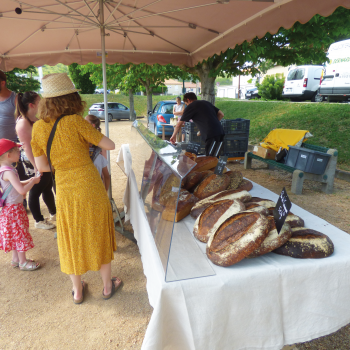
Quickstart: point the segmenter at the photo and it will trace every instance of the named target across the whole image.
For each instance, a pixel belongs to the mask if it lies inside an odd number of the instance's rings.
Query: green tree
[[[56,73],[65,73],[69,74],[69,71],[68,66],[65,65],[61,63],[58,64],[54,66],[45,65],[42,67],[43,75],[51,74]]]
[[[224,76],[226,77],[217,77],[215,81],[215,82],[220,84],[220,86],[223,85],[232,85],[232,77],[228,76]]]
[[[165,79],[190,79],[191,76],[178,67],[171,64],[163,66],[159,64],[149,65],[142,63],[137,65],[129,63],[124,65],[120,64],[107,65],[106,68],[107,88],[118,88],[123,91],[132,89],[134,92],[139,91],[141,86],[145,89],[147,97],[147,110],[152,111],[152,93],[155,88],[164,85]],[[91,79],[98,85],[102,85],[102,70],[101,65],[95,65],[91,63],[84,66],[80,66],[82,72],[91,74]]]
[[[282,28],[274,35],[268,33],[262,38],[255,37],[251,42],[245,42],[217,55],[217,54],[199,63],[194,67],[189,67],[183,66],[182,68],[188,72],[198,75],[200,79],[202,88],[202,98],[215,104],[215,87],[214,85],[216,77],[223,77],[226,75],[257,75],[260,71],[260,67],[264,68],[264,63],[270,61],[283,66],[287,66],[293,64],[320,64],[326,62],[327,58],[326,54],[329,47],[333,42],[344,39],[349,37],[350,29],[350,10],[340,7],[334,13],[328,17],[323,17],[319,15],[315,15],[310,21],[304,24],[297,22],[289,29]]]
[[[16,68],[11,71],[6,73],[7,81],[6,85],[10,90],[15,92],[38,91],[40,88],[40,82],[32,77],[37,71],[34,66],[30,66],[26,69],[20,69]]]
[[[73,63],[68,67],[70,75],[70,76],[77,89],[81,89],[81,93],[84,94],[93,94],[96,88],[96,84],[91,81],[93,80],[90,80],[90,74],[88,73],[83,73],[80,68],[80,67],[77,63]]]
[[[284,82],[284,75],[282,74],[277,74],[273,75],[266,75],[262,83],[260,85],[257,81],[256,85],[258,88],[259,94],[262,98],[270,100],[282,100],[282,94]]]

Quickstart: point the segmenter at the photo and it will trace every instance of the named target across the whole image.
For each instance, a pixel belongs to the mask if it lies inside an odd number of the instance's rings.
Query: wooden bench
[[[322,184],[322,191],[328,194],[333,193],[333,187],[335,175],[337,161],[338,151],[335,149],[329,149],[325,147],[313,145],[306,143],[302,143],[301,147],[312,150],[329,154],[331,155],[327,166],[324,173],[322,175],[318,175],[302,171],[278,162],[271,160],[265,159],[255,155],[251,152],[245,152],[244,167],[246,169],[251,169],[251,165],[252,159],[255,159],[264,162],[268,164],[268,168],[278,168],[285,171],[289,172],[293,174],[292,181],[291,192],[298,195],[303,193],[302,192],[303,183],[305,179],[321,182]]]

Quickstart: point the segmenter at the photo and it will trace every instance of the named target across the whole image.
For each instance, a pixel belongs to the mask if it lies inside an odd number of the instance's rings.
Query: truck
[[[329,47],[328,54],[329,62],[325,65],[321,82],[318,91],[318,96],[316,97],[316,101],[326,100],[329,102],[350,102],[350,39],[334,43]]]

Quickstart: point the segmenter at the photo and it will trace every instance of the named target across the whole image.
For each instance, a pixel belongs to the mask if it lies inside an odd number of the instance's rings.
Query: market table
[[[128,183],[124,198],[126,213],[126,220],[130,218],[138,244],[147,281],[147,290],[150,304],[154,308],[142,346],[142,350],[217,350],[255,350],[259,349],[280,350],[284,345],[307,341],[333,332],[350,322],[350,302],[349,298],[350,282],[350,236],[322,219],[293,204],[292,211],[304,219],[305,226],[327,234],[334,242],[335,252],[331,257],[324,259],[296,259],[271,253],[255,259],[246,259],[233,266],[226,268],[210,264],[217,275],[166,283],[164,279],[164,273],[138,190],[134,173],[132,169],[131,156],[128,145],[123,145],[118,156],[118,161],[128,178]],[[251,195],[277,201],[278,195],[255,183]],[[188,216],[183,222],[188,226],[193,226],[194,220]],[[206,244],[196,241],[204,255]]]

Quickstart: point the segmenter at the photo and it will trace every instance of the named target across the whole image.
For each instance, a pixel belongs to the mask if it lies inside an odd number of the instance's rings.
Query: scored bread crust
[[[190,191],[202,181],[205,176],[207,176],[207,174],[206,172],[202,172],[192,171],[185,177],[183,181],[182,188],[186,189],[186,190]]]
[[[194,235],[198,240],[202,242],[207,243],[210,236],[223,222],[231,216],[240,212],[244,210],[245,208],[244,204],[238,200],[233,200],[228,199],[215,202],[205,209],[201,215],[197,218],[195,222],[193,231]]]
[[[278,234],[273,216],[268,216],[269,226],[268,230],[269,230],[268,234],[260,246],[249,255],[248,258],[252,258],[260,256],[271,252],[284,244],[291,238],[292,234],[292,229],[288,223],[284,223],[279,233]]]
[[[230,177],[230,182],[228,187],[227,188],[228,190],[233,189],[237,189],[240,185],[242,183],[243,179],[242,173],[239,171],[230,171],[224,174]]]
[[[227,219],[210,237],[207,244],[206,252],[209,259],[215,264],[221,266],[230,266],[237,263],[249,255],[260,246],[262,242],[268,234],[268,219],[263,215],[253,212],[241,212]]]
[[[230,182],[230,178],[228,176],[224,175],[225,174],[221,175],[212,174],[212,175],[205,177],[199,184],[195,189],[193,193],[199,200],[204,199],[211,196],[211,195],[216,194],[219,192],[226,190],[226,189]]]
[[[267,208],[273,208],[277,205],[276,204],[274,201],[267,199],[256,197],[252,197],[249,203],[256,203],[260,205],[265,206]]]
[[[273,251],[274,253],[302,259],[307,258],[315,259],[328,257],[333,254],[334,250],[334,245],[330,238],[326,235],[320,232],[310,229],[303,227],[299,227],[295,228],[292,228],[292,236],[285,244]]]
[[[243,179],[241,183],[237,189],[239,190],[243,190],[250,191],[253,187],[253,183],[250,181],[246,179]]]
[[[244,203],[250,199],[251,197],[250,193],[246,191],[234,190],[226,190],[199,201],[196,204],[192,209],[191,212],[191,216],[195,219],[209,206],[213,203],[219,200],[228,199],[237,199]]]

